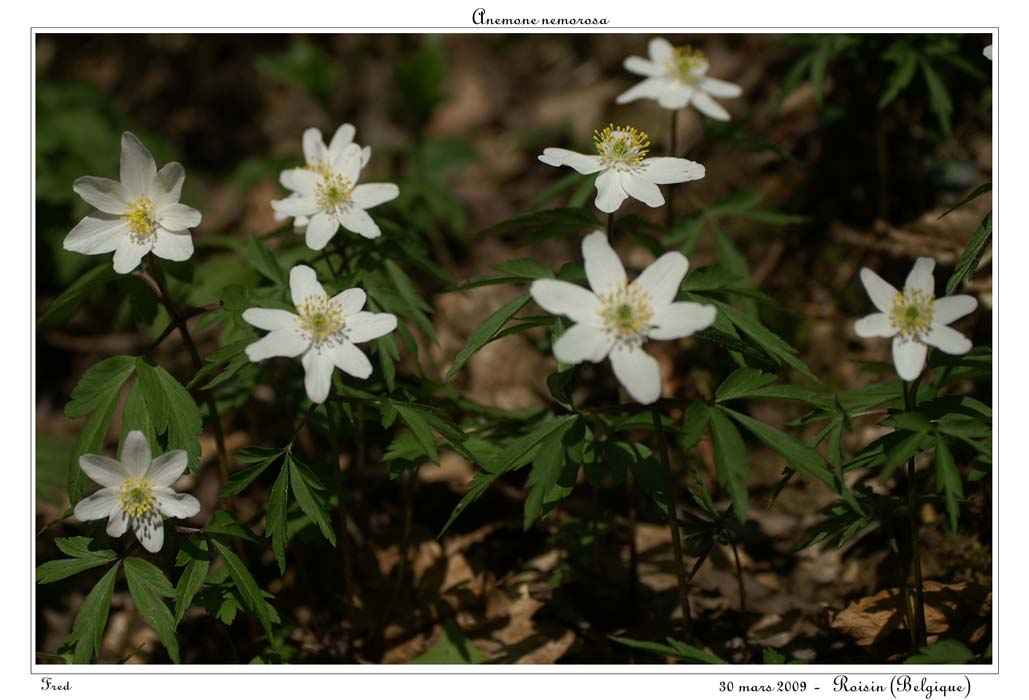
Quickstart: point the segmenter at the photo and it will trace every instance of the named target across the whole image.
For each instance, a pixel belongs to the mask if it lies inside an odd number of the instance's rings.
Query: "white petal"
[[[171,451],[152,461],[144,477],[156,488],[166,488],[171,486],[182,474],[186,470],[188,463],[187,453],[182,449]]]
[[[93,481],[104,487],[120,487],[126,478],[132,475],[117,461],[100,455],[90,454],[85,454],[79,457],[79,464],[84,473]]]
[[[106,530],[107,534],[111,537],[120,537],[126,532],[130,518],[117,501],[109,515]]]
[[[116,273],[123,274],[128,274],[138,267],[143,257],[150,251],[152,246],[150,242],[137,242],[126,236],[119,241],[113,257],[113,267]]]
[[[335,234],[338,229],[338,219],[333,215],[323,211],[318,211],[311,218],[308,224],[305,241],[308,247],[314,250],[322,250]]]
[[[543,153],[538,157],[539,161],[555,167],[568,166],[582,174],[590,174],[598,172],[604,167],[602,158],[598,155],[590,155],[577,153],[566,149],[550,147],[545,149]]]
[[[388,183],[369,183],[357,185],[352,192],[352,200],[355,205],[362,209],[369,209],[394,199],[399,195],[399,189],[396,184]]]
[[[336,158],[343,150],[353,142],[356,131],[355,127],[348,123],[344,123],[337,129],[332,138],[328,148],[328,158],[330,162]]]
[[[164,205],[157,213],[157,220],[164,228],[174,231],[181,231],[199,226],[201,222],[201,213],[197,210],[184,204],[178,203]]]
[[[692,302],[675,302],[656,309],[652,320],[653,328],[647,333],[650,338],[656,340],[668,340],[686,337],[713,324],[717,314],[716,308],[711,305],[705,305]]]
[[[977,301],[975,297],[968,295],[954,295],[956,296],[944,297],[936,300],[934,306],[933,323],[947,325],[973,312],[977,306]]]
[[[359,311],[347,317],[347,337],[350,342],[355,343],[366,342],[383,336],[395,330],[397,326],[397,318],[393,314],[385,313],[375,313],[364,311]]]
[[[297,329],[299,320],[296,315],[286,310],[280,309],[269,309],[254,307],[245,310],[242,315],[243,320],[259,329],[271,331],[283,329]]]
[[[862,268],[860,272],[860,278],[872,302],[880,311],[889,313],[898,290],[880,277],[877,273],[868,268]]]
[[[73,184],[73,191],[89,204],[102,212],[115,215],[120,215],[125,213],[132,201],[129,195],[120,182],[104,178],[86,176],[78,178]]]
[[[626,283],[626,274],[623,266],[617,254],[610,245],[604,232],[596,231],[585,237],[582,243],[582,251],[586,276],[590,286],[594,293],[598,295],[608,292],[611,288]]]
[[[168,488],[156,488],[154,492],[157,508],[165,516],[177,518],[190,518],[196,515],[200,509],[200,504],[196,498],[188,494],[179,494]]]
[[[704,177],[706,171],[704,165],[687,159],[670,157],[645,158],[640,167],[639,172],[648,179],[657,184],[672,184],[700,179]]]
[[[660,78],[648,78],[627,90],[616,97],[616,104],[625,104],[642,98],[657,99],[667,90],[667,81]]]
[[[553,351],[556,358],[562,362],[570,364],[577,364],[584,361],[598,362],[604,359],[610,352],[614,343],[614,337],[598,325],[586,323],[579,323],[566,330],[553,345]]]
[[[63,246],[65,250],[91,255],[111,252],[117,249],[119,244],[126,238],[129,230],[127,224],[119,217],[113,215],[98,212],[83,218],[64,239]]]
[[[983,49],[983,55],[988,59],[992,61],[993,59],[993,45],[991,44]]]
[[[183,166],[176,162],[170,162],[159,170],[153,183],[151,197],[153,206],[158,209],[169,204],[177,203],[180,198],[185,176]]]
[[[297,265],[292,268],[290,272],[290,284],[292,300],[295,307],[300,307],[309,296],[325,296],[325,292],[322,286],[317,280],[316,272],[312,268],[305,265]]]
[[[628,171],[620,173],[620,181],[623,189],[630,196],[646,204],[651,207],[659,207],[666,203],[657,185],[643,176]]]
[[[340,306],[343,313],[347,315],[354,314],[362,309],[366,301],[366,295],[363,289],[357,288],[350,288],[339,293],[332,298],[333,303]]]
[[[138,477],[144,476],[149,468],[152,460],[151,448],[143,432],[138,430],[132,430],[127,434],[122,448],[121,463],[126,473]]]
[[[157,174],[156,165],[152,156],[135,135],[130,132],[126,132],[122,134],[121,145],[120,180],[132,201],[143,196],[149,196],[151,188]]]
[[[346,374],[362,379],[369,377],[372,372],[372,365],[364,352],[351,342],[344,342],[332,348],[329,352],[333,364]]]
[[[905,282],[905,290],[918,289],[927,295],[933,295],[935,290],[935,285],[933,276],[933,272],[935,265],[935,259],[928,257],[920,257],[916,261]]]
[[[626,70],[635,74],[650,77],[654,77],[662,75],[665,71],[662,65],[658,64],[646,59],[636,56],[630,56],[624,60],[623,65]]]
[[[346,229],[369,239],[373,239],[380,236],[381,232],[378,226],[367,212],[356,207],[352,207],[338,214],[338,222]]]
[[[648,45],[648,54],[652,62],[659,65],[663,65],[672,55],[675,50],[669,42],[663,38],[658,37],[651,40]]]
[[[710,77],[704,77],[699,84],[699,89],[715,97],[728,98],[734,98],[739,97],[742,93],[742,89],[739,85],[729,82]]]
[[[940,325],[934,324],[923,337],[924,341],[928,344],[936,347],[946,353],[953,355],[958,355],[966,353],[972,348],[972,344],[970,340],[959,332],[945,325]]]
[[[923,343],[913,340],[907,340],[898,335],[893,338],[893,358],[896,371],[903,380],[912,381],[918,377],[923,368],[928,348]]]
[[[304,131],[302,137],[302,146],[306,164],[313,165],[323,163],[327,163],[327,151],[321,131],[318,128],[312,127]]]
[[[613,169],[608,169],[601,173],[596,180],[597,196],[595,200],[595,207],[606,213],[615,213],[628,195],[623,189],[618,172]]]
[[[73,513],[77,519],[84,522],[108,517],[115,506],[119,504],[114,488],[104,488],[78,502],[75,507]]]
[[[691,86],[673,81],[669,81],[665,89],[658,95],[658,104],[665,109],[679,109],[687,106],[697,91]]]
[[[868,315],[856,321],[854,325],[855,331],[860,337],[868,338],[879,337],[887,338],[892,337],[898,332],[891,322],[889,314],[879,312]]]
[[[692,105],[699,111],[711,118],[720,121],[729,121],[731,118],[729,112],[705,92],[698,90],[692,95]]]
[[[132,524],[135,535],[145,549],[151,553],[155,553],[159,552],[163,545],[164,537],[163,523],[160,516],[155,511],[151,511],[141,518],[136,518],[132,520]]]
[[[285,217],[289,217],[310,216],[320,211],[320,206],[314,198],[300,195],[292,195],[281,200],[272,200],[271,205],[276,214]]]
[[[545,310],[553,314],[566,316],[579,323],[587,323],[600,324],[600,303],[596,295],[587,289],[563,280],[547,279],[540,279],[534,281],[530,287],[530,293],[536,303]]]
[[[629,395],[636,401],[642,404],[651,404],[659,398],[661,393],[661,383],[660,370],[657,360],[645,352],[639,347],[624,345],[617,345],[610,354],[612,366],[616,376]]]
[[[295,357],[307,351],[311,344],[311,339],[294,328],[285,328],[272,331],[267,335],[259,340],[252,343],[245,348],[246,355],[251,362],[258,362],[273,357]]]
[[[167,230],[163,226],[158,229],[153,245],[153,253],[161,258],[174,261],[184,261],[189,259],[195,250],[191,235],[188,230],[179,231]]]
[[[316,172],[306,168],[296,168],[280,172],[280,183],[288,189],[295,190],[296,193],[308,198],[313,198],[317,188],[322,180],[322,176]]]
[[[360,147],[356,144],[351,143],[342,149],[338,155],[332,159],[331,166],[332,170],[353,183],[358,181],[362,164],[362,155]]]
[[[328,351],[323,351],[313,348],[302,356],[302,364],[305,370],[305,388],[310,400],[315,403],[323,403],[328,396],[331,386],[331,377],[334,366],[332,357]]]
[[[361,151],[361,168],[365,167],[370,160],[372,151],[371,146],[364,146]]]
[[[673,251],[664,254],[648,266],[636,280],[636,284],[640,286],[651,295],[654,308],[673,302],[686,275],[689,265],[687,258],[681,252]]]

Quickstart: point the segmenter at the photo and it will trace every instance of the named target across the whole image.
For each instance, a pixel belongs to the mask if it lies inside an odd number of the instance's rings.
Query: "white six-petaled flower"
[[[610,125],[602,131],[593,132],[597,155],[582,154],[559,148],[546,148],[538,158],[541,162],[555,167],[568,166],[582,174],[600,173],[596,180],[597,196],[595,202],[597,208],[606,213],[614,213],[629,195],[651,207],[661,207],[665,201],[658,185],[684,182],[704,178],[705,166],[687,159],[668,157],[646,158],[650,144],[647,134],[632,127]]]
[[[163,547],[164,533],[161,515],[177,518],[191,518],[200,511],[200,503],[192,495],[176,493],[171,487],[187,468],[188,459],[185,450],[173,450],[153,460],[150,446],[142,431],[135,430],[127,433],[120,461],[93,454],[82,455],[79,460],[80,467],[90,479],[102,486],[100,490],[78,502],[74,509],[74,516],[81,521],[108,518],[106,533],[112,537],[120,537],[130,528],[145,549],[154,554]]]
[[[582,252],[589,289],[564,281],[552,279],[535,280],[530,289],[533,300],[548,312],[569,317],[574,323],[554,344],[553,351],[558,360],[570,364],[602,361],[609,356],[616,377],[632,398],[642,404],[654,403],[661,395],[661,376],[657,360],[645,352],[642,347],[647,340],[668,340],[686,337],[711,325],[717,316],[715,307],[691,302],[676,302],[675,298],[688,269],[688,259],[679,252],[667,252],[649,265],[635,281],[629,283],[622,263],[603,232],[597,231],[583,239]]]
[[[80,197],[97,210],[80,221],[64,239],[63,249],[90,255],[114,252],[113,265],[115,272],[123,274],[133,271],[148,252],[172,261],[184,261],[191,257],[194,249],[190,229],[201,223],[201,212],[178,202],[185,176],[183,167],[177,162],[168,163],[159,172],[151,154],[131,132],[124,132],[121,141],[120,182],[100,177],[79,177],[72,188]]]
[[[355,130],[351,124],[343,124],[336,132],[327,148],[320,131],[314,128],[306,130],[303,136],[305,167],[286,170],[280,174],[280,183],[291,192],[285,199],[271,201],[277,221],[292,217],[297,231],[305,233],[307,246],[315,250],[322,250],[340,226],[369,239],[381,236],[381,230],[366,210],[397,198],[399,188],[393,183],[375,183],[357,184],[361,171],[370,159],[370,147],[361,147],[353,141]]]
[[[976,310],[977,300],[971,296],[963,294],[935,299],[933,271],[936,263],[932,258],[922,257],[917,260],[907,278],[903,290],[899,291],[870,269],[861,268],[861,280],[873,303],[879,311],[858,320],[855,324],[855,331],[859,336],[869,338],[874,337],[893,338],[892,349],[894,365],[898,374],[903,380],[911,381],[917,378],[923,369],[927,353],[927,346],[933,346],[949,354],[955,355],[967,353],[972,347],[971,341],[948,325]]]
[[[664,38],[655,38],[650,41],[648,48],[649,59],[633,56],[625,60],[624,67],[631,72],[647,78],[615,98],[619,105],[643,98],[656,99],[661,107],[676,110],[691,104],[699,111],[715,120],[728,121],[731,115],[713,97],[734,98],[743,94],[739,85],[707,76],[709,63],[703,52],[691,46],[674,47]]]
[[[324,403],[330,391],[333,368],[337,367],[347,374],[364,379],[372,374],[372,366],[368,358],[355,344],[372,340],[392,332],[397,327],[397,319],[393,314],[362,311],[367,295],[359,288],[350,288],[330,298],[317,280],[315,271],[307,266],[299,265],[292,268],[290,275],[291,296],[297,313],[279,309],[250,308],[243,312],[243,319],[255,327],[269,331],[268,335],[246,347],[246,354],[253,363],[272,357],[300,357],[305,371],[305,386],[309,399],[316,403]]]

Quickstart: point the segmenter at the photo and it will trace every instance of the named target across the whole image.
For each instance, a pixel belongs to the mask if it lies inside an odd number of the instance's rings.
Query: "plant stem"
[[[609,244],[613,247],[614,245],[614,233],[615,229],[614,224],[614,213],[612,212],[608,214],[607,223],[607,236]]]
[[[684,634],[687,640],[691,639],[693,633],[688,590],[688,581],[682,556],[682,548],[679,528],[674,479],[672,473],[667,442],[660,412],[654,407],[651,412],[659,450],[666,477],[666,486],[667,516],[671,537],[682,610]]]
[[[338,433],[338,424],[333,414],[333,408],[330,402],[325,402],[325,407],[329,425],[329,433],[334,464],[333,471],[337,493],[338,526],[336,547],[342,561],[344,573],[344,603],[349,618],[353,619],[352,601],[353,597],[353,578],[352,551],[349,540],[349,531],[347,525],[346,492],[345,483],[340,465],[340,458],[341,454]]]
[[[631,611],[634,618],[638,615],[639,607],[639,583],[637,533],[637,512],[634,479],[631,469],[627,469],[625,481],[629,531],[630,581],[630,599]]]
[[[678,157],[677,152],[678,148],[677,143],[678,131],[677,124],[678,110],[674,109],[670,111],[669,142],[670,147],[669,154],[670,157]],[[674,183],[669,185],[667,194],[666,225],[669,229],[675,224],[675,190],[676,186]]]
[[[163,275],[157,274],[152,276],[145,271],[134,273],[150,286],[157,298],[166,308],[174,324],[178,326],[181,335],[197,371],[202,370],[203,362],[197,350],[188,328],[187,317],[178,308],[168,293],[163,283]],[[224,438],[220,415],[212,395],[208,392],[202,392],[210,414],[219,460],[219,470],[221,485],[227,484],[229,476],[229,460]],[[153,265],[148,257],[148,267]]]
[[[907,473],[908,518],[911,544],[911,563],[915,581],[915,609],[914,613],[915,619],[916,637],[919,648],[924,647],[927,642],[927,634],[924,603],[924,586],[922,572],[919,538],[919,513],[920,501],[916,483],[915,460],[913,456],[908,462]],[[904,386],[905,411],[910,412],[915,410],[919,380],[917,379],[909,385],[905,381]]]
[[[735,570],[738,586],[741,612],[747,614],[747,604],[742,567],[737,544],[735,538],[730,535],[730,540],[735,562]]]

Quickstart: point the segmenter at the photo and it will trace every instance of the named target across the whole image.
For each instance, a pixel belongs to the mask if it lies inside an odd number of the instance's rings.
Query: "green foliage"
[[[298,86],[310,95],[326,104],[330,103],[340,80],[340,63],[308,38],[294,39],[287,50],[279,54],[258,56],[255,62],[258,72],[275,82],[290,86]]]
[[[223,559],[230,576],[240,595],[242,604],[246,610],[257,618],[268,635],[272,636],[272,623],[270,607],[253,577],[239,557],[226,546],[217,540],[212,540],[215,548]]]
[[[478,664],[488,661],[488,657],[466,638],[453,620],[448,619],[443,622],[441,632],[438,638],[431,647],[422,654],[413,659],[408,663],[415,664]]]
[[[955,267],[955,271],[948,280],[946,288],[946,294],[952,294],[960,284],[971,279],[992,239],[992,210],[984,218],[972,236]]]
[[[904,661],[905,664],[965,664],[975,660],[975,654],[959,641],[950,639],[942,639],[921,649],[920,653],[913,654]]]
[[[186,389],[164,369],[141,358],[136,358],[135,366],[149,417],[157,434],[164,436],[164,451],[181,449],[186,451],[190,470],[195,472],[199,469],[200,447],[199,438],[202,431],[202,420],[197,405]]]
[[[302,511],[315,523],[322,534],[334,547],[336,543],[336,537],[328,511],[328,507],[323,494],[326,488],[306,465],[290,453],[286,457],[285,463],[289,471],[289,483],[292,488],[293,493]]]
[[[687,644],[671,638],[666,638],[667,644],[632,639],[624,637],[610,636],[610,639],[623,645],[652,652],[660,655],[673,657],[689,663],[722,664],[727,663],[719,657]]]
[[[99,545],[92,538],[84,537],[72,537],[55,539],[57,547],[70,558],[52,560],[44,563],[36,568],[36,582],[42,584],[50,583],[64,579],[85,570],[105,565],[115,560],[117,556],[113,550]]]
[[[148,562],[135,557],[127,557],[124,561],[127,583],[135,605],[149,625],[153,629],[175,663],[179,663],[179,649],[175,631],[176,625],[175,617],[161,598],[175,598],[176,591],[160,569]]]
[[[104,631],[108,618],[111,600],[120,563],[116,562],[90,591],[80,607],[70,634],[66,641],[66,645],[74,645],[73,663],[78,664],[89,663],[92,657],[100,654]]]
[[[749,477],[749,465],[744,444],[738,432],[727,417],[719,410],[713,410],[710,415],[710,422],[713,436],[715,465],[719,483],[728,490],[737,519],[742,523],[746,523],[749,499],[747,484]]]

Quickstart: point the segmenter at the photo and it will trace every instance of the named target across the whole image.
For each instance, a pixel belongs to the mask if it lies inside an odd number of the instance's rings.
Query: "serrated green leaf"
[[[465,347],[456,356],[453,363],[445,375],[444,382],[448,382],[467,362],[474,354],[491,341],[506,323],[525,306],[530,302],[531,298],[528,294],[514,300],[505,305],[489,316],[469,337]]]
[[[108,548],[99,546],[91,537],[75,537],[71,538],[57,538],[56,543],[59,549],[70,558],[53,560],[44,563],[36,568],[36,582],[42,584],[46,584],[67,578],[82,571],[104,565],[113,561],[117,558],[116,552]]]
[[[101,361],[88,369],[71,393],[71,399],[65,408],[65,415],[70,418],[80,418],[92,413],[100,406],[106,403],[112,394],[119,392],[122,386],[132,373],[135,367],[136,358],[127,356],[115,356]]]
[[[504,261],[497,263],[491,265],[491,268],[515,278],[530,280],[545,278],[553,278],[554,274],[550,269],[541,263],[535,260],[527,258],[519,258]]]
[[[539,516],[543,506],[544,498],[557,483],[565,463],[566,453],[564,438],[576,423],[567,423],[562,428],[551,433],[540,445],[534,456],[532,469],[525,485],[530,489],[524,504],[523,515],[523,529],[528,530]]]
[[[913,654],[904,661],[905,664],[965,664],[975,660],[975,655],[966,646],[957,640],[943,639],[922,648],[919,653]]]
[[[439,464],[439,456],[434,435],[431,428],[419,412],[408,405],[397,402],[392,402],[401,420],[408,426],[422,450],[424,455],[436,464]]]
[[[882,109],[892,102],[911,82],[917,70],[919,57],[914,49],[904,46],[902,50],[893,52],[890,57],[896,64],[887,79],[886,86],[881,95],[877,108]]]
[[[241,601],[247,610],[258,618],[268,637],[272,637],[271,619],[268,606],[262,593],[253,577],[236,554],[218,540],[212,540],[215,547],[224,560],[230,576],[241,596]]]
[[[130,593],[136,606],[148,624],[157,634],[162,644],[167,650],[174,663],[179,663],[179,650],[175,632],[176,625],[174,616],[161,598],[174,598],[175,590],[160,569],[146,561],[135,557],[127,557],[124,562],[126,577]]]
[[[929,94],[930,102],[930,109],[936,114],[944,135],[949,136],[951,131],[950,117],[953,110],[953,105],[945,84],[930,64],[928,60],[923,57],[920,62]]]
[[[950,526],[952,531],[956,532],[957,528],[959,512],[959,503],[964,497],[961,475],[956,466],[954,459],[945,442],[942,438],[936,437],[936,458],[935,462],[936,480],[936,491],[943,493]]]
[[[987,182],[978,186],[958,202],[940,215],[937,219],[941,219],[982,195],[992,190],[992,182]]]
[[[954,272],[947,282],[946,295],[952,294],[960,284],[970,279],[976,270],[992,238],[992,210],[984,218],[972,236],[968,244],[956,264]]]
[[[757,319],[746,314],[721,301],[712,299],[708,301],[716,306],[720,314],[725,316],[740,331],[752,340],[764,351],[780,363],[793,367],[814,381],[819,382],[817,377],[804,362],[799,359],[795,350],[785,341],[766,327]]]
[[[920,451],[922,443],[928,432],[924,430],[916,432],[901,432],[904,437],[894,446],[887,450],[885,463],[879,479],[881,483],[885,483],[893,474],[896,469],[910,460]]]
[[[287,277],[273,254],[265,248],[260,239],[252,233],[247,240],[247,257],[252,266],[263,276],[278,286],[287,286]]]
[[[285,548],[288,537],[287,522],[289,475],[289,468],[284,464],[271,490],[267,506],[265,535],[271,538],[273,551],[281,574],[285,573]]]
[[[719,483],[726,488],[732,501],[734,512],[739,522],[746,523],[748,516],[749,495],[747,489],[747,483],[749,479],[749,465],[744,444],[738,432],[730,420],[724,416],[719,408],[710,412],[710,422],[712,430],[716,471]]]
[[[142,358],[136,358],[136,369],[148,410],[157,433],[166,435],[167,451],[181,449],[186,451],[190,470],[195,472],[199,468],[200,448],[199,438],[202,432],[202,419],[196,403],[185,388],[171,375],[161,367],[151,364]]]
[[[103,633],[107,623],[111,600],[120,563],[116,561],[109,571],[99,580],[83,601],[73,624],[72,631],[68,638],[69,643],[74,642],[73,664],[88,664],[94,655],[99,655],[102,647]]]
[[[739,368],[730,374],[716,390],[715,400],[720,402],[748,396],[754,391],[764,387],[774,382],[776,378],[775,374],[766,373],[750,368]]]
[[[194,538],[189,547],[184,545],[180,551],[186,556],[188,560],[176,586],[174,619],[176,626],[189,608],[196,594],[201,588],[209,570],[210,558],[206,541]]]
[[[443,622],[440,636],[432,646],[424,653],[410,660],[409,664],[476,664],[488,661],[488,657],[466,638],[453,620],[448,619]]]
[[[42,326],[48,322],[56,324],[67,320],[78,310],[86,296],[92,291],[100,286],[117,277],[110,261],[106,261],[100,265],[88,271],[82,275],[49,304],[44,312],[37,320],[37,326]]]
[[[302,510],[316,525],[327,540],[335,547],[336,537],[326,505],[316,492],[325,490],[325,488],[309,468],[292,455],[287,455],[286,460],[290,473],[289,478],[293,493]]]

